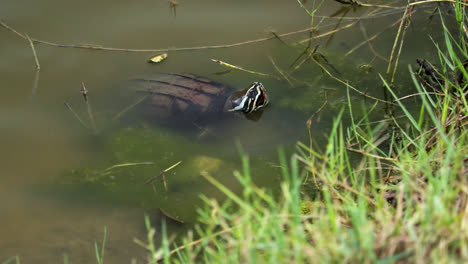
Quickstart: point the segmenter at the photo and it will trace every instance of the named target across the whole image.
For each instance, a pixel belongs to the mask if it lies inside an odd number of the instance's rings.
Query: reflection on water
[[[340,77],[367,94],[383,98],[379,73],[384,73],[403,9],[369,8],[348,8],[327,0],[314,22],[319,26],[309,41],[307,32],[277,38],[272,35],[304,29],[310,24],[310,18],[295,2],[281,1],[180,1],[175,16],[167,1],[88,1],[72,2],[56,1],[6,0],[1,3],[0,18],[22,34],[27,33],[30,37],[56,43],[142,49],[220,45],[272,37],[271,40],[224,49],[208,49],[169,53],[168,59],[159,64],[147,64],[147,59],[154,53],[98,51],[83,49],[53,47],[46,44],[34,44],[42,68],[37,71],[29,42],[0,27],[0,77],[2,88],[0,99],[0,135],[2,170],[0,181],[0,219],[0,257],[5,258],[19,254],[24,262],[61,262],[65,253],[72,262],[93,262],[93,242],[101,241],[104,225],[108,231],[106,263],[128,263],[132,257],[142,258],[144,251],[133,243],[133,237],[145,238],[144,212],[151,215],[156,225],[161,223],[160,207],[166,214],[185,222],[193,222],[196,218],[195,207],[201,204],[200,194],[222,199],[222,195],[200,177],[198,172],[204,169],[235,191],[240,192],[240,187],[231,172],[239,167],[238,142],[249,155],[256,184],[275,190],[280,180],[275,150],[279,144],[291,151],[298,140],[306,140],[305,122],[326,100],[327,104],[313,123],[312,137],[317,145],[323,144],[335,114],[347,103],[346,86],[329,77],[325,70]],[[142,98],[136,94],[122,93],[122,83],[139,75],[150,76],[156,72],[191,73],[206,77],[241,90],[255,81],[263,82],[268,92],[270,104],[257,122],[233,118],[207,126],[194,127],[196,132],[191,134],[161,126],[152,120],[139,118],[135,111],[123,111]],[[414,64],[415,58],[435,59],[435,53],[429,35],[437,41],[441,36],[439,21],[430,17],[433,7],[419,6],[412,18],[400,63],[395,91],[401,94],[409,93],[406,65]],[[222,75],[227,69],[210,60],[218,59],[246,69],[275,76],[271,78],[234,70]],[[160,178],[150,185],[143,183],[179,161],[183,163],[165,175],[167,187]],[[374,102],[351,91],[351,102],[355,109]],[[324,64],[324,70],[307,58],[318,44],[316,58]],[[80,90],[83,81],[89,93],[89,106],[84,102]],[[182,232],[185,227],[173,223],[169,227],[172,232]],[[94,122],[97,130],[84,128]],[[144,161],[151,165],[137,165]],[[337,34],[326,34],[335,29]],[[289,80],[284,73],[291,73]]]

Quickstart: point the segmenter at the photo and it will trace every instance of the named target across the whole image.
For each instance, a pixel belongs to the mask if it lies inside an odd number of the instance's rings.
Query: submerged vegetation
[[[436,263],[455,263],[468,261],[468,121],[467,86],[468,74],[465,68],[468,55],[466,44],[466,16],[461,1],[456,1],[456,17],[461,28],[455,35],[444,26],[445,44],[436,43],[441,66],[416,72],[409,68],[416,94],[398,98],[387,80],[382,77],[382,84],[392,98],[386,119],[372,123],[368,117],[373,108],[359,119],[348,101],[351,124],[348,128],[342,125],[343,111],[337,116],[324,149],[316,147],[312,138],[309,145],[299,143],[295,154],[288,160],[280,151],[280,161],[284,181],[281,186],[281,195],[273,195],[255,184],[249,168],[249,157],[242,154],[243,171],[233,173],[245,188],[240,195],[235,194],[208,173],[202,171],[201,175],[225,194],[229,200],[220,205],[216,200],[205,198],[207,208],[199,211],[201,224],[176,243],[169,239],[162,228],[163,242],[159,251],[153,244],[154,230],[147,221],[149,244],[139,242],[150,251],[149,262],[192,263],[197,261],[208,263],[389,263],[397,262]],[[415,111],[404,106],[407,98],[418,99],[421,106]],[[360,162],[352,165],[351,154],[360,156]]]

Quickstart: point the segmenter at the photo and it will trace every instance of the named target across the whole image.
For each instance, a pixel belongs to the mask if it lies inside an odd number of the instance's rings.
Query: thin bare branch
[[[68,103],[69,102],[64,101],[64,105],[68,108],[77,119],[84,127],[89,129],[89,128],[79,116],[72,108]]]
[[[275,68],[280,74],[289,84],[292,87],[294,87],[294,85],[286,73],[285,73],[280,69],[279,68],[276,64],[272,57],[270,55],[269,58],[272,64]]]
[[[366,97],[374,100],[380,102],[388,104],[393,104],[393,103],[388,101],[371,96],[364,92],[363,92],[352,86],[346,81],[342,80],[339,78],[330,73],[326,68],[315,59],[312,57],[311,59],[325,72],[332,78],[341,83],[345,85],[356,92]]]
[[[222,45],[213,45],[193,47],[173,48],[149,49],[141,49],[119,48],[99,46],[94,45],[82,44],[68,44],[56,43],[48,41],[31,38],[32,41],[35,42],[51,46],[65,48],[77,48],[82,49],[101,50],[110,51],[133,52],[168,52],[185,51],[196,50],[213,49],[228,48],[257,43],[265,41],[279,37],[284,37],[302,33],[309,32],[312,28],[306,28],[300,30],[274,35],[267,37],[251,40],[228,44]],[[4,21],[0,20],[0,25],[19,36],[22,38],[27,40],[26,36],[20,33],[12,27],[5,23]],[[320,38],[328,35],[327,33],[314,37],[316,38]]]
[[[254,71],[245,69],[239,66],[233,65],[223,61],[215,59],[211,59],[212,61],[224,66],[229,67],[229,68],[245,72],[260,76],[273,78],[278,80],[279,78],[275,76],[268,74]]]
[[[38,70],[40,70],[40,66],[36,51],[34,46],[33,42],[27,34],[26,37],[30,45],[33,52],[34,57],[36,66],[37,71]]]

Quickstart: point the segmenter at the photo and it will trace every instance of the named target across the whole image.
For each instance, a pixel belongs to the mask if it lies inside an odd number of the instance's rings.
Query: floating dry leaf
[[[157,55],[149,58],[149,62],[154,63],[158,63],[164,60],[168,57],[168,54],[167,53],[164,53]]]

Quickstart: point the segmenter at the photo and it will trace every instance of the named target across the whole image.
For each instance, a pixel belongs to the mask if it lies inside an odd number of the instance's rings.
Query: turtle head
[[[236,92],[230,99],[232,107],[228,110],[229,112],[240,111],[246,114],[251,113],[260,109],[264,107],[269,103],[266,91],[262,83],[254,82],[251,86],[239,92]]]

